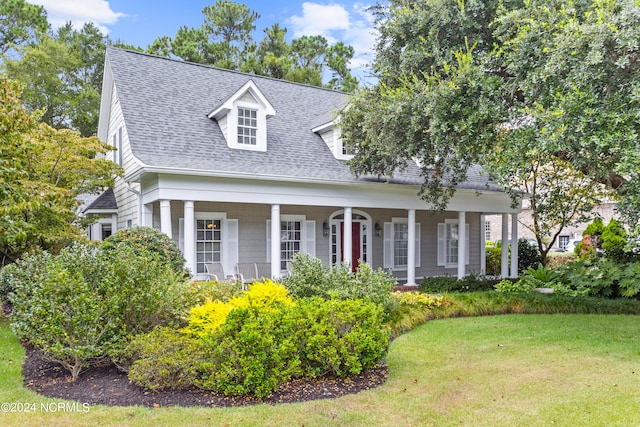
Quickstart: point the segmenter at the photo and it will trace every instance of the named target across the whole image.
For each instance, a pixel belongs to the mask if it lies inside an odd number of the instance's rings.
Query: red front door
[[[359,262],[361,258],[361,228],[359,222],[352,222],[352,228],[351,232],[352,240],[351,263],[352,267],[352,271],[355,272],[358,266]],[[340,243],[341,261],[344,261],[344,222],[340,222]]]

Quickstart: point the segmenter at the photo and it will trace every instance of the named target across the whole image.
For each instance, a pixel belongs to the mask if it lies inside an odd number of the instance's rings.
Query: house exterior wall
[[[110,113],[107,137],[107,142],[112,145],[114,144],[114,137],[119,140],[121,134],[122,138],[120,142],[121,151],[122,167],[127,170],[137,167],[137,163],[131,152],[127,130],[115,87],[112,92]],[[128,189],[124,180],[120,178],[116,178],[114,186],[114,194],[116,198],[118,208],[117,230],[123,229],[130,225],[139,225],[140,221],[138,217],[138,199],[137,195]],[[111,159],[118,164],[119,154],[117,151],[111,151]],[[132,184],[132,187],[139,190],[140,184]]]
[[[266,204],[201,202],[195,201],[195,213],[223,213],[227,219],[238,219],[238,262],[268,262],[267,255],[267,222],[271,214],[271,206]],[[428,211],[417,211],[415,223],[420,224],[420,250],[421,258],[420,267],[416,268],[417,279],[427,276],[448,275],[456,276],[457,271],[455,267],[447,268],[437,265],[437,225],[448,219],[458,219],[457,212],[447,212],[440,214],[433,214]],[[280,205],[280,216],[295,215],[304,216],[306,220],[315,222],[315,256],[327,265],[331,263],[331,236],[323,236],[323,223],[334,215],[343,213],[343,208],[334,206],[322,207],[291,205]],[[376,223],[382,224],[396,218],[407,218],[407,210],[397,209],[366,209],[358,209],[356,213],[363,213],[370,217],[371,239],[368,243],[369,251],[369,264],[375,269],[383,267],[384,235],[377,237],[373,231]],[[479,273],[481,269],[480,250],[480,213],[467,212],[466,220],[469,225],[469,242],[470,250],[467,271]],[[180,223],[184,210],[184,204],[179,201],[171,201],[172,237],[180,245]],[[160,229],[159,203],[155,203],[153,209],[153,227]],[[392,270],[393,275],[403,281],[407,276],[406,269]]]

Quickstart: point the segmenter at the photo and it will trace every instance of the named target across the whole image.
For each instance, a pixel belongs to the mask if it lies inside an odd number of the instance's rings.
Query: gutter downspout
[[[143,221],[142,212],[143,214],[141,192],[137,190],[132,187],[130,182],[126,182],[126,188],[137,196],[138,200],[138,213],[137,211],[139,227],[140,226],[144,226]]]

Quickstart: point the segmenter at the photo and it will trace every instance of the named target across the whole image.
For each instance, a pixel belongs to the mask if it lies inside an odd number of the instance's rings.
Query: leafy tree
[[[343,139],[358,152],[351,166],[355,173],[391,174],[412,159],[419,159],[425,181],[420,195],[435,208],[444,208],[454,191],[451,186],[464,180],[472,164],[482,164],[490,173],[502,148],[507,147],[514,152],[528,153],[533,146],[545,155],[545,162],[551,155],[568,163],[572,168],[616,190],[622,198],[620,206],[632,218],[640,218],[640,161],[637,155],[640,74],[638,56],[640,49],[640,6],[633,1],[552,0],[424,1],[391,0],[388,5],[376,8],[376,24],[380,33],[373,70],[379,81],[375,86],[362,90],[343,118]],[[505,175],[497,175],[503,185],[510,183]]]
[[[57,251],[71,240],[81,237],[81,225],[76,214],[78,195],[82,193],[95,193],[112,184],[113,176],[121,171],[119,167],[104,158],[95,158],[96,155],[103,155],[111,148],[94,137],[84,138],[76,131],[66,129],[58,130],[40,122],[40,112],[29,114],[21,104],[19,84],[0,75],[0,253],[3,263],[14,261],[29,249],[39,248]]]
[[[259,18],[259,14],[249,9],[246,5],[224,0],[218,0],[214,5],[203,8],[204,22],[200,28],[181,27],[173,38],[166,36],[159,37],[146,49],[147,53],[165,56],[174,56],[187,61],[204,64],[318,86],[323,86],[323,76],[326,70],[333,75],[325,87],[352,92],[358,87],[358,81],[350,72],[348,65],[354,54],[353,48],[340,42],[330,46],[323,36],[303,36],[288,43],[286,39],[287,29],[276,23],[264,30],[264,37],[258,44],[254,40],[252,34],[255,29],[255,21]]]
[[[94,135],[97,128],[99,105],[104,59],[104,50],[108,39],[92,24],[87,24],[79,31],[73,30],[69,22],[51,35],[40,35],[38,43],[19,48],[20,58],[5,61],[4,66],[9,77],[20,81],[24,85],[23,102],[29,111],[43,110],[42,121],[57,129],[72,128],[77,130],[84,136]]]
[[[493,176],[503,176],[502,182],[507,182],[507,190],[517,197],[516,191],[527,193],[533,221],[528,223],[522,225],[534,234],[537,243],[538,250],[542,256],[542,262],[545,266],[548,253],[565,227],[575,226],[588,220],[593,210],[608,193],[602,185],[595,184],[580,171],[574,170],[568,162],[557,157],[543,153],[534,145],[525,152],[511,150],[512,146],[500,147],[500,153],[495,156],[496,161],[492,166]]]
[[[261,16],[256,12],[252,11],[246,5],[224,0],[217,0],[213,6],[205,6],[203,10],[204,22],[203,29],[218,47],[221,55],[217,58],[215,65],[231,69],[236,68],[245,61],[249,53],[255,50],[255,45],[251,34],[255,27],[255,21]]]
[[[35,39],[36,34],[45,33],[48,28],[48,23],[46,17],[46,12],[42,6],[33,5],[28,3],[24,0],[3,0],[0,4],[0,55],[5,55],[11,49],[29,42]]]

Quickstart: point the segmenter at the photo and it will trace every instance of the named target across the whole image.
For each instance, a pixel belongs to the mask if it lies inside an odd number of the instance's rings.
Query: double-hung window
[[[216,262],[221,262],[222,238],[222,219],[196,219],[196,273],[206,273],[205,264]]]
[[[459,227],[458,220],[448,219],[443,223],[438,223],[438,265],[450,268],[457,267],[459,259],[459,251],[458,250],[460,245],[459,236]],[[465,264],[468,264],[469,260],[469,225],[465,223]]]
[[[257,110],[248,108],[238,107],[237,143],[239,144],[250,145],[255,146],[257,143]]]
[[[280,260],[281,266],[281,270],[287,270],[287,268],[296,253],[300,252],[302,245],[302,221],[296,221],[281,221]]]
[[[390,268],[398,270],[405,270],[408,265],[408,242],[409,228],[407,218],[392,218],[392,222],[384,222],[384,268]],[[416,256],[415,263],[416,267],[420,267],[420,262],[421,258],[420,253],[420,223],[415,223],[415,252]]]

